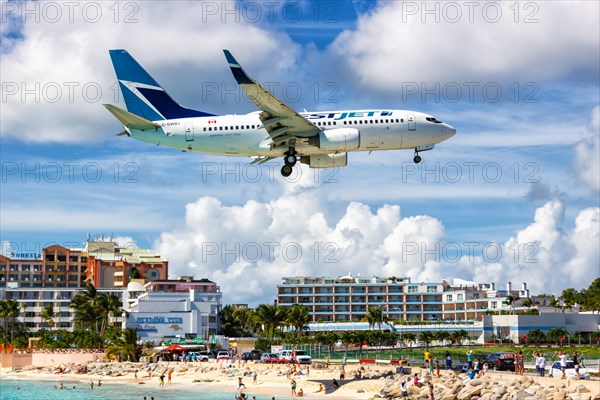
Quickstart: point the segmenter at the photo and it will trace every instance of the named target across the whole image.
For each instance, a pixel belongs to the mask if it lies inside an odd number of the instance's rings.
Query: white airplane
[[[215,115],[182,107],[171,98],[166,92],[126,50],[110,50],[110,54],[128,112],[109,103],[103,105],[124,125],[125,130],[119,134],[159,145],[190,151],[217,155],[254,157],[253,163],[261,163],[283,156],[284,164],[280,171],[283,176],[289,176],[295,164],[299,161],[313,168],[329,168],[347,166],[348,152],[409,149],[414,149],[414,163],[421,162],[420,152],[433,149],[435,145],[453,136],[457,132],[453,127],[429,115],[413,111],[378,109],[309,112],[297,112],[249,77],[229,51],[224,49],[225,56],[236,81],[260,110],[244,115]]]

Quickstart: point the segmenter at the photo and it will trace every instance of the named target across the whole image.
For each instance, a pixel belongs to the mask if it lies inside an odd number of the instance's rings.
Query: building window
[[[446,296],[446,301],[451,302],[452,300],[452,296],[453,295],[449,294],[447,295]]]
[[[464,300],[463,296],[464,298],[463,294],[457,294],[457,301],[461,301]]]
[[[408,286],[408,292],[411,293],[416,293],[418,290],[417,286]]]
[[[491,301],[493,302],[490,302],[490,307],[494,309],[495,309],[497,304],[495,301]]]
[[[433,293],[437,292],[437,286],[427,286],[427,292],[429,293]]]

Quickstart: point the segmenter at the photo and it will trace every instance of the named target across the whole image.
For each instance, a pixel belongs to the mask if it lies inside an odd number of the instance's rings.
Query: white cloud
[[[208,14],[205,2],[178,1],[174,2],[142,2],[126,3],[136,7],[120,6],[120,15],[114,15],[118,3],[92,2],[87,13],[83,12],[86,3],[68,6],[58,2],[51,3],[62,12],[62,17],[56,20],[42,1],[37,23],[31,15],[22,26],[19,40],[11,40],[11,46],[2,55],[1,72],[3,89],[1,129],[3,138],[14,137],[29,142],[82,142],[98,140],[118,131],[119,124],[100,104],[116,102],[116,81],[108,53],[109,49],[126,48],[161,82],[166,81],[155,73],[164,66],[171,67],[167,81],[192,91],[196,99],[201,102],[202,80],[220,82],[229,72],[221,49],[230,48],[247,66],[259,71],[287,71],[295,62],[297,48],[285,34],[269,32],[247,18],[236,19],[235,15],[223,13],[225,8],[234,6],[233,2],[210,3],[217,7],[218,14]],[[91,10],[101,8],[101,17],[98,22],[91,22]],[[15,28],[11,18],[2,28],[3,34]],[[181,101],[174,86],[165,87],[175,99]],[[69,7],[74,7],[73,22],[69,17]],[[178,72],[178,64],[186,67],[186,73]],[[210,111],[220,105],[211,104],[204,107]],[[127,17],[139,22],[125,23]],[[34,2],[19,7],[35,7]],[[270,77],[278,77],[280,73],[273,73]]]
[[[597,80],[599,38],[597,34],[599,6],[597,2],[532,2],[528,3],[490,2],[465,3],[461,2],[409,2],[393,1],[380,3],[372,12],[361,17],[355,30],[344,31],[329,48],[331,59],[338,60],[340,67],[347,67],[349,74],[364,86],[399,93],[405,82],[477,82],[481,85],[491,82],[537,81],[577,74]],[[455,11],[456,6],[460,9],[460,18]],[[427,13],[425,9],[438,11]]]
[[[591,113],[588,132],[588,136],[580,141],[575,145],[573,159],[573,164],[578,180],[594,192],[599,194],[600,190],[600,106],[595,106]]]
[[[251,200],[239,206],[229,206],[212,197],[202,197],[186,206],[185,226],[163,233],[155,244],[156,252],[170,260],[171,276],[192,275],[213,279],[221,286],[227,302],[270,303],[275,293],[275,287],[283,276],[336,276],[360,273],[364,276],[409,276],[415,281],[440,281],[446,277],[456,277],[483,282],[527,281],[533,292],[558,292],[567,287],[584,287],[597,272],[598,258],[597,238],[598,234],[598,208],[588,208],[578,214],[573,231],[564,232],[564,205],[558,200],[550,201],[536,210],[533,222],[501,244],[487,244],[487,250],[481,250],[486,243],[478,243],[474,255],[465,255],[467,244],[449,242],[442,222],[430,216],[422,215],[401,217],[399,205],[384,205],[374,210],[361,202],[349,202],[340,214],[312,188],[298,189],[289,185],[279,197],[263,202]],[[462,259],[451,251],[457,248],[461,248]]]

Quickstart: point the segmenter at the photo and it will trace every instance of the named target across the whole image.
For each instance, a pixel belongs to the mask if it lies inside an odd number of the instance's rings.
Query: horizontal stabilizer
[[[161,127],[161,125],[153,122],[122,109],[113,105],[107,104],[103,104],[106,109],[110,112],[126,127],[130,129],[141,130],[157,129]]]

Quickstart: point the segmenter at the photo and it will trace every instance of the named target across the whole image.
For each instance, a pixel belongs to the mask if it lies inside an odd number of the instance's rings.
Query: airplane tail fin
[[[110,55],[125,102],[127,110],[131,113],[150,121],[181,118],[213,116],[214,114],[204,112],[183,107],[173,100],[168,94],[125,49],[109,50]]]
[[[156,129],[161,127],[161,125],[153,122],[134,114],[113,105],[107,104],[103,104],[106,109],[110,112],[128,129],[143,130]]]

